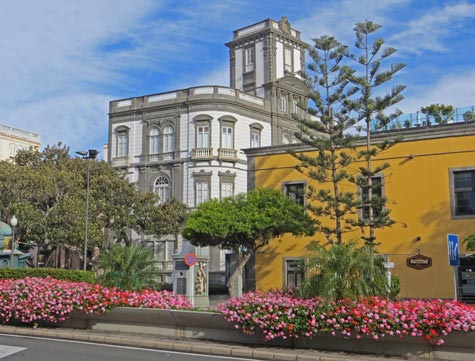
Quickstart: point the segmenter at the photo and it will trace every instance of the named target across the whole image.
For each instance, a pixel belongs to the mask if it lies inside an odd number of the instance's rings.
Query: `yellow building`
[[[475,124],[458,123],[428,127],[419,127],[382,132],[373,136],[375,142],[398,134],[404,139],[391,148],[379,154],[374,164],[387,161],[391,166],[379,178],[382,182],[381,192],[388,198],[387,208],[391,209],[391,216],[397,223],[389,228],[377,230],[378,251],[386,256],[390,272],[401,279],[401,297],[454,298],[457,288],[459,298],[475,300],[475,262],[468,257],[461,240],[475,231]],[[299,283],[302,275],[293,271],[297,261],[307,253],[306,247],[312,240],[325,244],[327,239],[320,233],[312,237],[301,238],[289,236],[271,241],[268,247],[259,251],[255,260],[256,288],[262,290],[292,286]],[[302,202],[307,201],[296,190],[306,189],[311,181],[293,167],[299,162],[288,153],[289,145],[245,150],[249,160],[249,187],[265,187],[279,189]],[[456,268],[449,266],[447,239],[448,234],[459,234],[461,266]],[[310,148],[300,145],[291,145],[294,151],[311,152]],[[348,236],[353,239],[359,238],[362,234],[358,231]]]

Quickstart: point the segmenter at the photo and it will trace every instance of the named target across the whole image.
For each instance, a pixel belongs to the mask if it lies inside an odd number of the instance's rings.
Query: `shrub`
[[[124,247],[119,245],[115,245],[100,257],[97,268],[104,273],[98,278],[98,282],[105,286],[116,287],[126,290],[141,290],[145,288],[159,288],[156,279],[156,275],[157,271],[152,252],[146,248],[133,245],[129,247]]]
[[[4,323],[15,321],[27,324],[56,323],[66,320],[73,311],[82,311],[90,314],[103,312],[114,307],[122,306],[169,309],[188,309],[192,307],[191,303],[183,296],[166,291],[146,290],[141,292],[127,291],[122,291],[116,288],[109,288],[96,284],[91,284],[84,282],[70,282],[62,280],[57,280],[49,277],[43,278],[31,278],[27,277],[23,279],[16,279],[0,280],[0,321]]]
[[[358,246],[356,242],[347,242],[349,243],[335,244],[327,248],[318,244],[310,245],[305,267],[307,276],[301,287],[301,294],[306,297],[311,297],[320,296],[329,299],[337,299],[348,298],[355,299],[362,296],[386,296],[389,291],[389,287],[385,269],[383,265],[383,258],[375,252],[371,246]]]
[[[38,277],[42,278],[49,277],[60,280],[63,280],[75,282],[86,282],[91,284],[95,283],[95,276],[94,272],[88,271],[76,270],[72,270],[53,268],[25,268],[21,269],[5,268],[0,268],[0,279],[21,279],[27,277]]]
[[[245,294],[242,298],[229,300],[227,304],[218,307],[228,321],[236,323],[235,327],[246,333],[252,333],[258,329],[263,333],[266,340],[277,338],[297,337],[301,336],[310,337],[319,333],[340,334],[346,337],[360,338],[365,335],[369,336],[376,340],[385,336],[413,336],[432,343],[442,344],[444,336],[453,331],[475,331],[475,307],[451,300],[399,300],[393,301],[380,297],[368,297],[357,300],[343,300],[327,302],[320,298],[304,299],[294,297],[291,293],[273,292],[265,293],[258,292]]]

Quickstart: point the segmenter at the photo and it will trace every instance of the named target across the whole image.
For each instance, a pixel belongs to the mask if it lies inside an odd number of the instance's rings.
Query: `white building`
[[[7,160],[15,156],[18,150],[23,149],[28,149],[31,147],[38,148],[39,150],[40,144],[40,136],[37,134],[15,128],[10,126],[2,125],[0,123],[0,160]]]
[[[297,103],[306,99],[307,89],[297,73],[304,67],[304,44],[301,40],[299,32],[291,28],[284,16],[279,22],[271,19],[234,31],[233,40],[226,44],[230,51],[230,87],[216,86],[200,86],[157,94],[147,95],[110,102],[108,151],[107,158],[114,168],[122,169],[127,175],[129,181],[137,184],[141,190],[156,192],[162,203],[173,197],[192,208],[211,198],[222,198],[247,191],[247,160],[241,149],[288,143],[292,142],[297,128],[291,114],[298,111]],[[161,261],[164,282],[171,282],[174,248],[172,239],[162,240],[147,239],[153,246],[156,258]],[[225,269],[225,250],[210,249],[210,281],[222,282]]]

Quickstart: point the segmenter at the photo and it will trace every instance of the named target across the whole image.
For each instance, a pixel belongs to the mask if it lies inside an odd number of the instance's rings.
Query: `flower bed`
[[[90,314],[103,312],[114,307],[122,306],[169,309],[188,309],[192,307],[191,303],[185,297],[166,291],[145,290],[141,292],[122,291],[118,289],[104,287],[100,285],[81,282],[71,282],[49,278],[28,278],[13,280],[15,279],[0,280],[0,319],[3,324],[14,320],[25,324],[56,323],[66,320],[73,311],[79,310]]]
[[[376,340],[387,335],[394,336],[413,336],[439,345],[443,343],[443,336],[453,331],[475,331],[475,307],[451,300],[415,300],[417,299],[391,301],[383,298],[369,297],[358,301],[344,300],[336,302],[325,303],[322,299],[302,299],[293,297],[290,293],[276,292],[263,293],[256,292],[245,294],[241,299],[230,299],[226,305],[222,305],[219,309],[228,321],[236,323],[235,327],[246,333],[252,333],[258,329],[262,332],[266,340],[303,336],[310,337],[319,333],[328,333],[334,335],[338,333],[348,337],[360,338],[364,335],[368,335]]]

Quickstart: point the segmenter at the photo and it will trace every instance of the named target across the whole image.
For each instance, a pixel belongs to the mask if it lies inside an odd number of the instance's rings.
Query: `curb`
[[[143,335],[119,333],[107,333],[89,330],[37,328],[32,328],[0,325],[0,333],[34,337],[40,337],[65,340],[88,342],[100,344],[106,344],[154,349],[168,351],[203,354],[264,360],[295,361],[383,361],[387,361],[388,357],[383,357],[364,355],[353,355],[319,351],[298,349],[286,349],[271,347],[260,347],[244,346],[204,341],[158,337]],[[394,357],[396,359],[402,360],[402,358]]]

